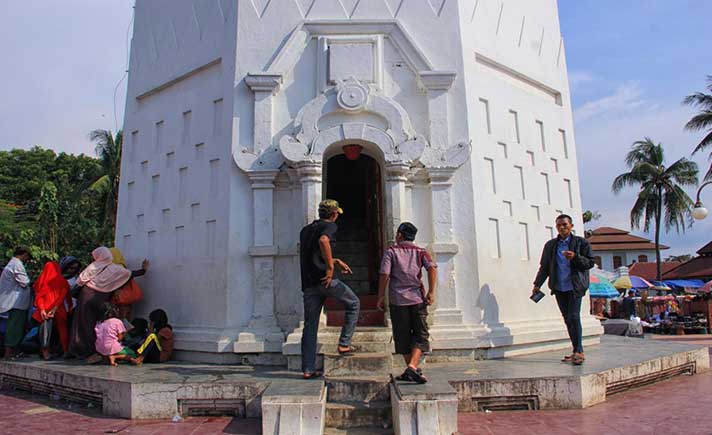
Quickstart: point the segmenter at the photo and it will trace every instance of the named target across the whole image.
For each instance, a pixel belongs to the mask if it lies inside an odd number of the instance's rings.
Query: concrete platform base
[[[262,417],[265,433],[321,433],[327,421],[334,430],[369,425],[387,429],[389,417],[398,433],[431,433],[433,427],[444,433],[454,430],[456,411],[481,411],[586,408],[605,401],[610,395],[682,374],[693,374],[710,369],[708,347],[654,340],[604,336],[600,345],[586,348],[586,362],[582,367],[559,362],[564,352],[553,351],[501,359],[459,363],[427,364],[423,367],[431,382],[423,386],[390,383],[387,376],[364,377],[360,375],[330,377],[325,380],[303,380],[300,373],[290,372],[284,367],[206,365],[181,362],[140,366],[89,366],[81,362],[53,361],[46,362],[33,358],[0,362],[0,387],[14,388],[95,406],[108,415],[135,419],[170,418],[177,414],[186,416],[227,415],[238,417]],[[357,364],[354,368],[373,370],[370,360],[366,365]],[[400,366],[390,372],[397,375],[403,370]],[[351,367],[345,363],[339,370]]]
[[[279,435],[283,434],[296,435],[320,435],[324,433],[325,418],[326,390],[322,382],[300,382],[302,383],[288,385],[277,383],[270,385],[262,396],[262,433],[266,435]]]
[[[420,385],[404,382],[394,381],[391,385],[391,400],[393,412],[393,425],[396,435],[451,435],[457,432],[457,423],[458,401],[456,392],[448,383],[441,381]]]

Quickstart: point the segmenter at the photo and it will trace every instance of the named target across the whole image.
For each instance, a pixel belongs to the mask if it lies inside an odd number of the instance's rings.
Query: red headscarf
[[[65,300],[69,300],[69,307],[71,307],[71,300],[69,297],[69,285],[66,279],[62,275],[60,265],[56,262],[47,262],[34,285],[35,293],[35,298],[34,305],[36,310],[33,314],[33,318],[38,321],[43,321],[40,314],[41,310],[49,311],[54,308],[62,305]]]

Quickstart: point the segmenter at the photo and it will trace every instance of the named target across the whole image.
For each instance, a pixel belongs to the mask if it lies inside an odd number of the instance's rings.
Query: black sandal
[[[427,378],[422,375],[422,371],[408,367],[403,373],[403,374],[395,378],[396,380],[405,381],[416,382],[414,383],[422,384],[427,383]]]

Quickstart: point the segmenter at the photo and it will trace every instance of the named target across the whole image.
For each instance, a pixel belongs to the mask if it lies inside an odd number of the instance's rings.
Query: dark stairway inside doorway
[[[382,326],[384,322],[384,313],[376,309],[378,282],[377,268],[379,259],[371,258],[369,252],[368,231],[363,220],[359,219],[356,224],[340,219],[334,252],[335,257],[344,260],[351,268],[354,274],[350,275],[338,274],[338,278],[347,284],[359,297],[361,305],[359,316],[358,326]],[[327,324],[331,326],[343,325],[344,312],[341,305],[333,299],[326,300]],[[343,225],[346,221],[347,225]]]
[[[343,260],[351,267],[353,275],[336,274],[338,278],[344,281],[356,294],[360,298],[361,306],[358,326],[384,326],[384,314],[376,309],[378,282],[378,271],[383,243],[381,210],[382,198],[380,167],[374,159],[366,155],[361,155],[355,160],[349,160],[343,155],[337,155],[327,161],[327,198],[338,200],[345,213],[337,220],[338,230],[334,247],[334,256]],[[344,311],[341,305],[333,300],[326,300],[327,324],[331,326],[339,326],[343,324]]]

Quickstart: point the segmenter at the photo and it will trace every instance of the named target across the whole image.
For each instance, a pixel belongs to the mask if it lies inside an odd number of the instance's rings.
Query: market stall
[[[705,287],[705,283],[698,280],[669,280],[661,282],[655,282],[659,286],[664,285],[671,289],[670,295],[646,297],[641,300],[643,314],[642,318],[650,325],[647,330],[654,333],[667,334],[702,334],[709,333],[712,322],[712,295],[709,290],[710,286]]]

